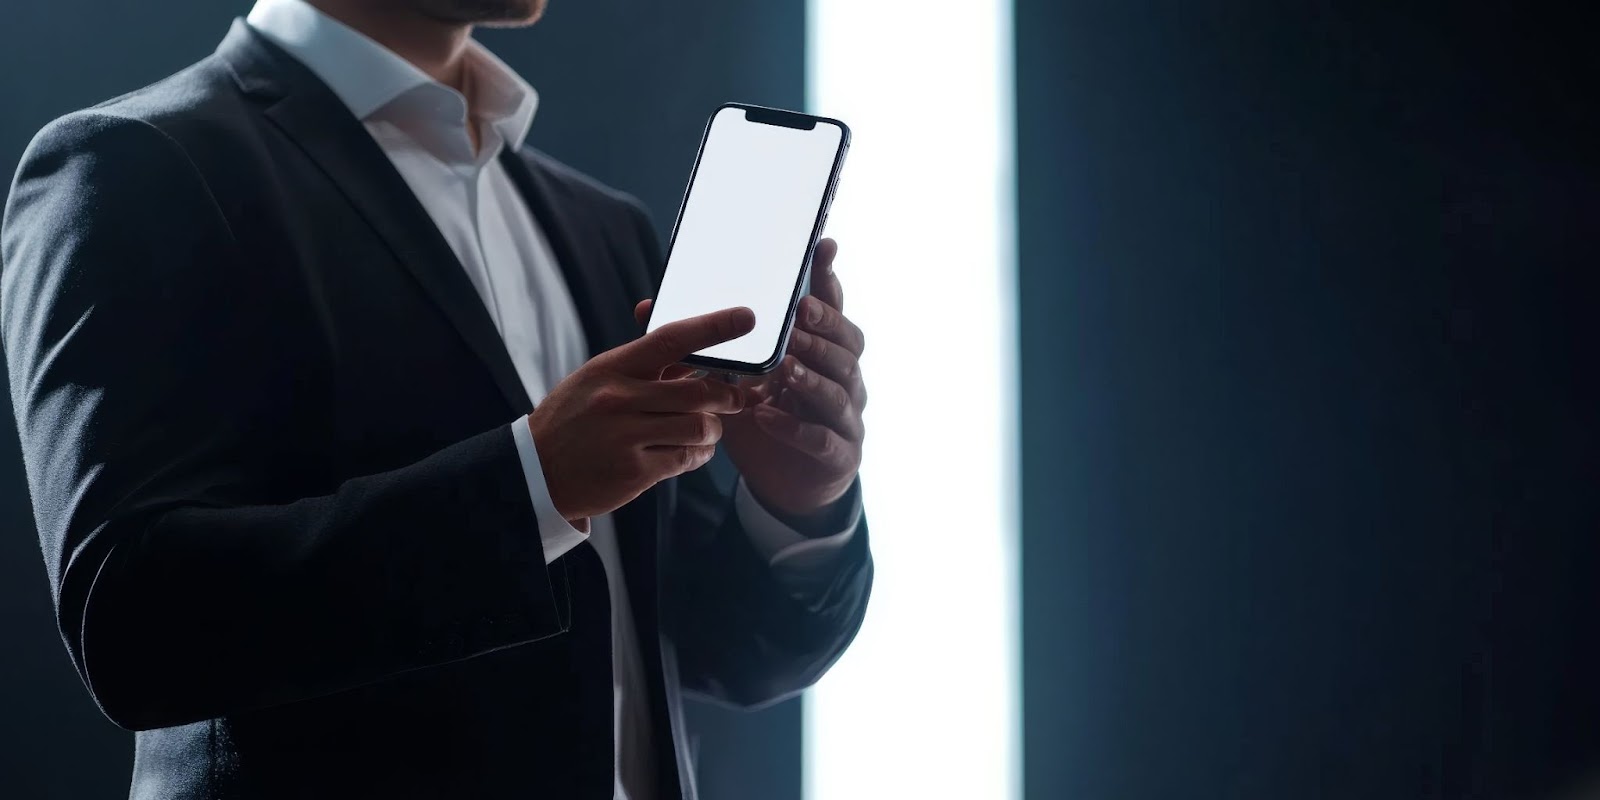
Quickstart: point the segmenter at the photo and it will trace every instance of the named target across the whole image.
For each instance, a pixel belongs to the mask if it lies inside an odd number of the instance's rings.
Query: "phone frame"
[[[841,130],[841,139],[832,164],[827,186],[814,219],[813,228],[799,268],[777,344],[773,353],[766,361],[756,364],[691,354],[679,363],[699,369],[730,374],[758,376],[770,373],[781,363],[786,352],[802,291],[807,286],[813,254],[826,223],[845,157],[850,147],[851,133],[849,126],[837,119],[742,103],[728,102],[719,106],[708,119],[663,259],[663,283],[689,198],[692,193],[712,126],[718,114],[729,108],[744,110],[747,122],[806,130],[812,130],[821,123],[836,126]]]

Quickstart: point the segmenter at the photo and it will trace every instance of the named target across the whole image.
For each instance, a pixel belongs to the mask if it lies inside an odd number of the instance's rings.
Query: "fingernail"
[[[796,362],[791,369],[792,378],[797,381],[803,378],[806,372],[804,367],[798,362]]]
[[[806,319],[808,323],[814,325],[820,322],[822,315],[821,304],[818,300],[808,297],[806,300]]]

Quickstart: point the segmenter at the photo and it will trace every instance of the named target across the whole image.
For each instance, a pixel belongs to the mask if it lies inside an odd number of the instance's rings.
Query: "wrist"
[[[854,507],[851,496],[855,481],[853,476],[851,481],[835,494],[816,503],[805,506],[796,507],[777,502],[765,496],[755,487],[746,482],[746,486],[752,497],[776,519],[788,527],[803,534],[820,536],[835,533],[845,526]]]
[[[565,488],[558,477],[558,470],[553,469],[548,449],[544,447],[538,428],[535,424],[534,416],[531,412],[525,417],[523,422],[527,427],[539,465],[546,494],[551,505],[557,514],[575,529],[584,534],[589,533],[589,516],[582,514],[576,514],[569,510]]]

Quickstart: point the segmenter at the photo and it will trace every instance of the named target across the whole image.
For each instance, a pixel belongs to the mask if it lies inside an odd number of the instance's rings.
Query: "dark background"
[[[1023,453],[1023,660],[1027,798],[1541,798],[1600,762],[1600,657],[1595,654],[1600,540],[1595,364],[1600,173],[1592,25],[1556,4],[1123,0],[1016,0],[1017,130]],[[557,0],[538,28],[483,37],[543,93],[532,141],[649,203],[660,226],[671,221],[706,110],[729,98],[796,107],[802,104],[803,4],[797,0]],[[129,740],[96,713],[57,639],[17,458],[0,459],[0,780],[14,797],[108,797],[126,792]],[[244,0],[13,3],[0,26],[0,169],[7,173],[31,133],[52,116],[148,82],[208,52]],[[697,709],[707,798],[798,797],[798,708],[792,703],[751,718]]]
[[[1028,798],[1543,798],[1599,761],[1596,651],[1600,472],[1595,366],[1600,182],[1593,27],[1572,3],[1158,2],[1143,0],[1017,0],[1023,482],[1023,646],[1026,786]]]
[[[677,210],[706,118],[728,99],[789,108],[804,107],[804,4],[799,0],[685,0],[663,4],[644,0],[553,0],[543,21],[529,30],[480,32],[481,39],[539,90],[541,99],[529,143],[646,202],[665,237]],[[74,671],[54,625],[48,586],[34,531],[7,395],[0,437],[0,795],[19,798],[101,798],[126,796],[131,766],[132,738],[101,717]],[[248,13],[250,0],[86,0],[79,2],[7,3],[0,13],[0,173],[8,179],[32,134],[55,116],[139,88],[211,53],[234,17]],[[690,726],[699,752],[701,792],[707,800],[800,798],[800,706],[795,700],[750,716],[690,702]]]

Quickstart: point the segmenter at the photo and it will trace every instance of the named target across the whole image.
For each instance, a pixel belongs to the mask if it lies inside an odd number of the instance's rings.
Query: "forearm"
[[[674,555],[668,577],[673,591],[672,626],[684,688],[723,703],[741,707],[758,707],[789,697],[813,684],[839,657],[858,631],[867,606],[873,574],[865,517],[858,518],[847,535],[837,536],[825,552],[771,553],[745,528],[748,521],[731,500],[724,502],[721,514],[709,515],[703,497],[685,504],[676,521],[675,535],[698,543],[696,547]],[[691,537],[689,531],[716,524],[714,536]]]
[[[59,603],[63,622],[78,617],[82,625],[63,631],[82,673],[103,710],[121,726],[138,729],[167,726],[332,693],[399,673],[561,633],[567,623],[566,590],[553,586],[542,556],[536,526],[513,445],[498,428],[393,472],[350,480],[329,495],[284,504],[221,508],[185,504],[155,514],[131,514],[106,521],[80,551],[103,556],[74,560],[62,583]]]

